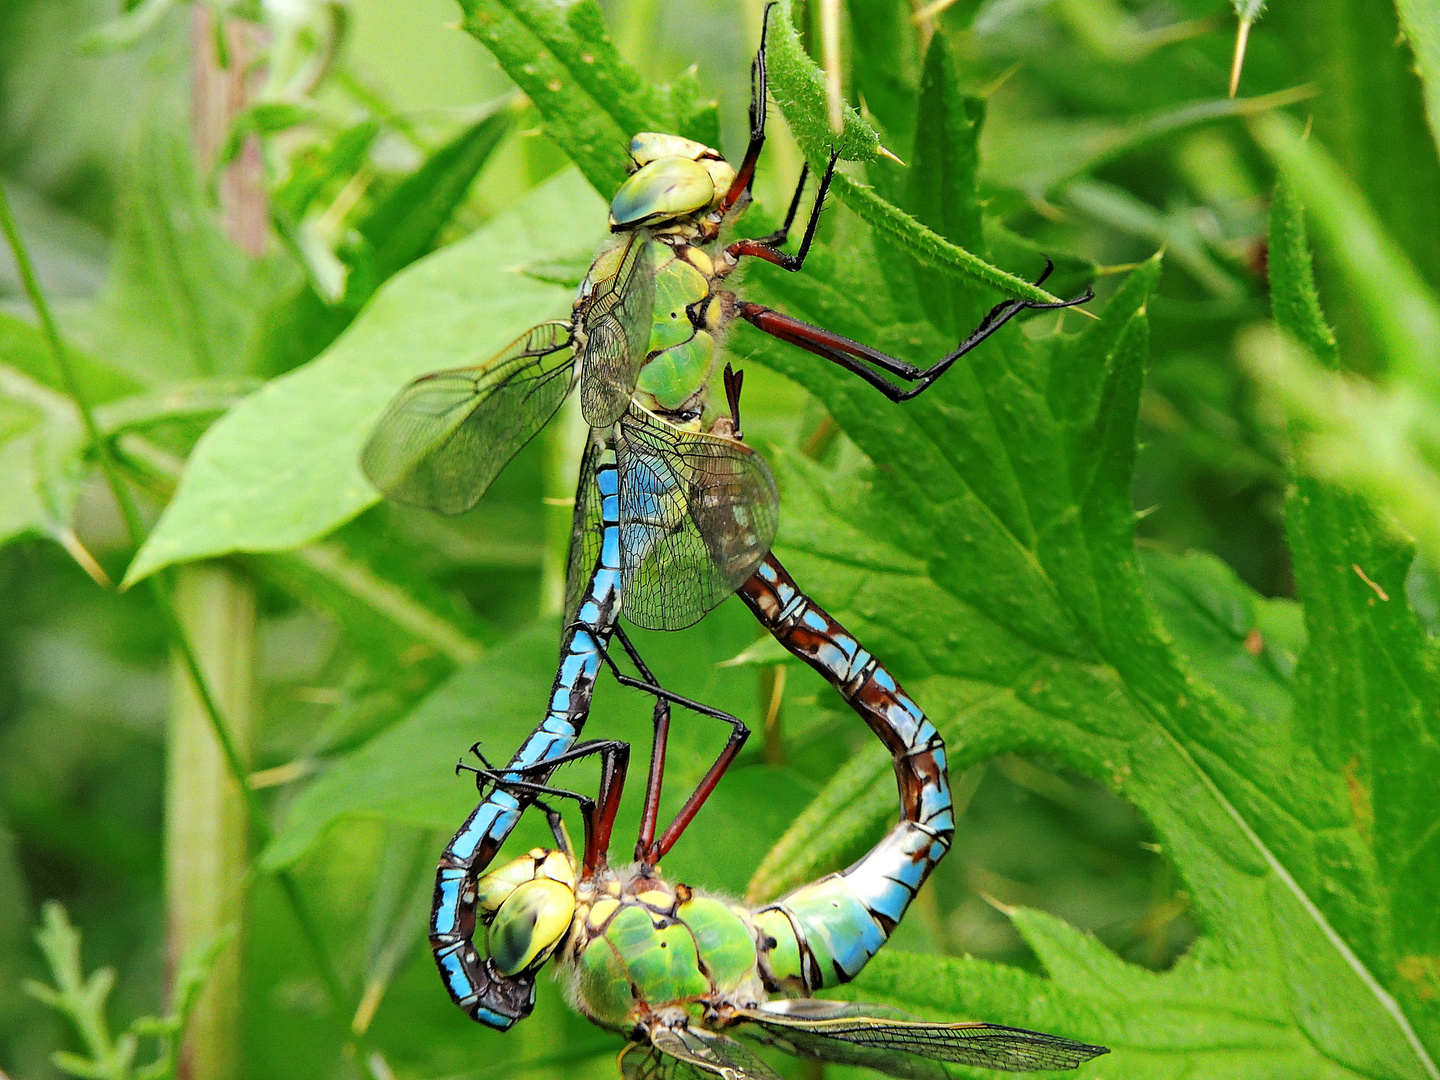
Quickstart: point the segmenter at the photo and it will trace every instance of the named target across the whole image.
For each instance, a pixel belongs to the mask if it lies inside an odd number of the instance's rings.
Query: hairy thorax
[[[756,932],[746,909],[738,903],[705,895],[682,884],[671,885],[642,864],[605,873],[579,885],[571,930],[562,959],[569,981],[570,998],[577,1009],[601,1025],[626,1031],[653,1017],[675,1023],[682,1014],[723,1024],[733,1007],[751,1007],[767,999],[757,959]]]

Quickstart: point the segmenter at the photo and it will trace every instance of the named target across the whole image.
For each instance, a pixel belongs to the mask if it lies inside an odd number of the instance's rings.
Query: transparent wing
[[[850,1064],[862,1064],[894,1076],[924,1080],[935,1074],[916,1065],[916,1058],[1008,1071],[1069,1070],[1109,1050],[1048,1034],[986,1023],[931,1023],[909,1018],[877,1005],[803,1000],[771,1002],[761,1009],[740,1010],[740,1014],[766,1031],[774,1044],[797,1055]]]
[[[617,428],[616,451],[619,474],[622,582],[625,612],[638,626],[671,630],[689,626],[726,598],[755,571],[773,543],[778,521],[778,496],[773,478],[763,459],[746,445],[733,439],[682,430],[633,405]]]
[[[640,370],[647,360],[653,312],[655,277],[648,233],[643,229],[631,234],[624,245],[598,257],[591,271],[593,291],[580,318],[586,337],[582,358],[581,409],[591,427],[607,428],[619,420],[628,407]]]
[[[647,1049],[637,1047],[621,1057],[622,1074],[628,1080],[710,1080],[716,1076],[726,1080],[782,1080],[769,1066],[745,1046],[722,1035],[690,1027],[674,1028],[656,1026],[650,1029],[651,1046]]]
[[[592,438],[582,461],[575,497],[571,539],[565,580],[566,588],[563,625],[569,626],[573,622],[590,583],[602,544],[601,496],[595,482],[596,469],[600,456],[605,452],[599,442]]]
[[[570,323],[552,322],[537,325],[481,366],[425,374],[405,387],[388,407],[362,450],[361,467],[372,483],[395,501],[456,515],[474,506],[506,463],[539,431],[560,406],[572,386],[574,363]]]

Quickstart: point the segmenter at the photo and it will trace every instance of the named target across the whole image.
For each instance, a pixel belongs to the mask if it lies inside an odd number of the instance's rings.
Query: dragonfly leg
[[[1080,305],[1093,298],[1093,289],[1087,288],[1084,294],[1071,300],[1046,303],[1012,299],[996,305],[956,349],[929,367],[922,369],[843,336],[752,302],[742,301],[736,306],[738,314],[764,332],[833,362],[864,379],[893,402],[909,400],[924,391],[958,360],[986,340],[1022,310],[1049,310]],[[874,365],[890,375],[916,385],[901,386],[869,366]],[[1047,260],[1047,267],[1035,283],[1042,284],[1054,267]]]
[[[649,681],[638,680],[621,673],[607,653],[602,650],[602,658],[622,685],[642,690],[655,696],[657,700],[654,715],[654,739],[640,833],[636,847],[636,859],[653,866],[670,850],[694,818],[749,737],[748,725],[731,714],[666,690],[659,686],[618,624],[614,634],[639,670]],[[725,747],[657,842],[654,838],[669,731],[671,702],[694,712],[724,721],[732,727]]]
[[[644,801],[635,852],[635,859],[643,859],[654,840],[663,777],[671,715],[669,702],[662,697],[656,696],[652,720],[653,730],[652,747]],[[646,681],[655,685],[657,681],[624,631],[617,623],[616,634],[628,656]]]
[[[801,270],[813,240],[823,210],[824,200],[833,176],[839,152],[832,149],[830,160],[822,177],[799,249],[793,256],[778,250],[778,244],[783,243],[792,222],[799,196],[799,188],[791,206],[783,229],[768,237],[737,241],[726,248],[726,254],[735,259],[747,256],[757,257],[795,273]],[[802,185],[805,176],[802,171]]]
[[[773,232],[760,237],[753,238],[748,242],[769,247],[781,247],[787,240],[789,231],[793,224],[809,173],[808,161],[802,163],[802,169],[782,226]]]
[[[456,768],[477,773],[477,784],[486,779],[498,789],[525,794],[544,811],[561,848],[568,850],[569,844],[555,813],[533,796],[544,795],[575,800],[581,812],[585,830],[584,867],[588,876],[603,865],[621,800],[628,765],[630,746],[619,740],[591,740],[583,743],[543,764],[517,774],[491,768],[481,755],[486,768],[478,769],[461,761]],[[577,792],[522,779],[527,772],[548,772],[556,766],[596,755],[601,757],[601,775],[598,795],[595,800]]]
[[[728,213],[751,189],[758,160],[765,142],[766,117],[768,98],[768,83],[766,62],[769,11],[777,5],[773,1],[766,6],[762,19],[762,34],[759,46],[751,67],[752,92],[749,110],[750,138],[745,155],[730,188],[719,205],[722,213]]]

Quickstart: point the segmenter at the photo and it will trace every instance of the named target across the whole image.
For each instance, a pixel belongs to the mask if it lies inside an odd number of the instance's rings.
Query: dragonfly
[[[1083,304],[1091,294],[1050,305],[1012,299],[996,306],[954,351],[923,369],[747,300],[722,287],[742,258],[757,257],[798,273],[812,244],[836,159],[831,155],[796,254],[783,253],[809,171],[801,175],[780,231],[720,247],[720,232],[746,207],[765,136],[765,41],[763,33],[752,69],[751,141],[738,170],[713,149],[674,135],[641,132],[630,144],[634,172],[612,200],[609,225],[618,238],[597,256],[579,290],[569,320],[540,324],[480,366],[425,375],[402,390],[383,416],[362,453],[362,468],[377,487],[398,501],[456,514],[473,506],[506,463],[541,429],[577,385],[591,436],[577,490],[561,657],[545,719],[512,759],[505,776],[541,781],[576,743],[612,636],[618,639],[642,676],[637,681],[609,667],[619,680],[656,696],[656,731],[668,728],[670,703],[728,722],[731,736],[700,787],[707,795],[749,735],[739,719],[661,689],[616,621],[621,608],[638,625],[666,629],[687,627],[753,576],[769,551],[778,518],[778,496],[767,466],[743,441],[700,429],[718,340],[736,317],[851,370],[896,402],[920,394],[960,358],[1025,309]],[[441,856],[431,939],[451,993],[481,1022],[503,1029],[528,1012],[534,983],[461,962],[453,946],[474,931],[473,914],[439,900],[487,867],[524,809],[525,799],[501,785],[482,800]],[[733,381],[732,415],[738,412],[739,377]]]
[[[804,594],[771,552],[739,592],[766,630],[828,680],[891,752],[899,789],[900,819],[877,845],[848,869],[819,878],[770,903],[748,906],[665,879],[652,856],[620,868],[609,865],[607,853],[631,750],[624,742],[600,740],[581,743],[535,771],[474,767],[478,783],[536,803],[549,817],[557,848],[533,850],[468,884],[457,874],[453,888],[437,891],[436,906],[473,929],[441,944],[458,988],[474,987],[462,969],[486,964],[502,977],[533,976],[553,957],[573,1004],[595,1024],[627,1036],[620,1067],[627,1080],[779,1080],[751,1042],[804,1058],[867,1067],[910,1080],[945,1080],[944,1062],[1008,1071],[1073,1069],[1109,1049],[1051,1034],[983,1022],[931,1023],[883,1005],[818,1000],[813,993],[852,980],[886,940],[953,839],[954,817],[942,736],[897,681],[840,623]],[[550,767],[593,755],[601,761],[599,791],[594,799],[541,782]],[[663,744],[654,747],[637,850],[647,850],[659,800]],[[585,823],[583,853],[575,853],[558,812],[545,799],[577,800]],[[705,792],[696,790],[676,819],[683,819]],[[475,939],[482,930],[486,955],[482,960]]]

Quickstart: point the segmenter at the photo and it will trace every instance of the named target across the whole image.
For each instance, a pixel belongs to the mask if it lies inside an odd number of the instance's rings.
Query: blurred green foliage
[[[746,429],[782,479],[781,553],[803,584],[898,672],[947,737],[961,817],[955,850],[853,992],[934,1016],[1018,1023],[1114,1046],[1094,1075],[1433,1076],[1440,1047],[1440,833],[1436,829],[1440,509],[1440,170],[1435,145],[1440,10],[1422,0],[1273,0],[1250,31],[1238,98],[1227,98],[1237,20],[1259,6],[1212,0],[960,0],[947,6],[851,0],[844,7],[845,165],[804,275],[751,269],[745,294],[909,358],[937,355],[1006,289],[1053,257],[1058,295],[1098,280],[1100,323],[1069,312],[1010,329],[916,402],[893,407],[854,380],[740,327],[726,347],[747,364]],[[472,1025],[446,999],[422,945],[435,854],[474,798],[449,765],[477,737],[504,753],[533,725],[552,674],[556,621],[543,615],[559,440],[536,440],[471,513],[451,522],[377,503],[354,461],[386,396],[416,372],[477,360],[536,320],[562,313],[595,243],[634,128],[678,130],[740,152],[760,4],[696,0],[432,0],[236,5],[269,35],[249,105],[216,142],[223,161],[261,148],[269,243],[249,257],[227,236],[221,173],[198,161],[190,119],[193,7],[160,1],[0,2],[0,177],[97,417],[153,530],[136,558],[7,253],[0,253],[0,948],[0,1068],[14,1076],[132,1075],[102,1010],[134,1034],[167,1034],[190,982],[167,986],[162,839],[169,646],[165,622],[145,590],[103,591],[80,569],[133,580],[194,558],[223,557],[259,596],[252,776],[273,840],[257,854],[244,923],[241,1076],[613,1076],[615,1042],[572,1013],[547,981],[533,1016],[504,1036]],[[888,760],[807,670],[786,668],[779,740],[755,740],[665,866],[671,877],[734,892],[771,893],[842,864],[875,841],[896,811]],[[791,0],[774,36],[772,137],[744,229],[761,233],[783,208],[802,159],[822,164],[832,138],[817,68],[819,4]],[[763,726],[779,662],[731,602],[682,635],[638,635],[662,682]],[[667,798],[678,803],[723,739],[702,722],[676,730]],[[647,745],[645,702],[609,684],[598,692],[593,730]],[[285,895],[288,880],[306,897],[344,994],[333,1006]],[[541,841],[543,825],[524,823],[513,844]]]

